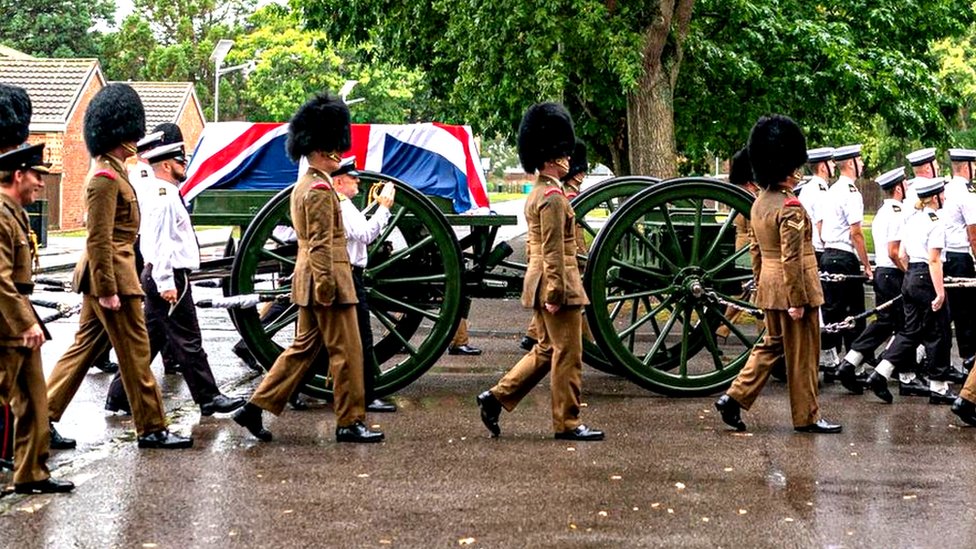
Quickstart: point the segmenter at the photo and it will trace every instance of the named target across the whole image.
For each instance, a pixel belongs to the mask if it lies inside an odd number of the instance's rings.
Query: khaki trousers
[[[453,338],[450,344],[450,347],[457,347],[469,344],[468,322],[466,318],[462,318],[460,322]]]
[[[44,480],[50,477],[46,464],[49,454],[50,431],[48,423],[47,395],[40,352],[21,347],[0,347],[0,405],[10,404],[15,420],[14,425],[6,427],[14,429],[15,436],[14,443],[14,483],[19,484]]]
[[[537,324],[535,315],[533,315],[525,335],[537,341],[539,340],[539,334],[540,330]],[[581,323],[582,331],[582,336],[584,340],[591,341],[594,339],[593,338],[586,320],[585,313],[581,311],[583,318]]]
[[[976,404],[976,366],[970,372],[959,395],[964,399],[972,403]]]
[[[820,419],[817,397],[818,393],[818,360],[820,347],[819,308],[806,307],[802,319],[794,321],[785,310],[764,310],[766,334],[762,342],[755,345],[745,366],[726,393],[748,411],[752,406],[769,377],[772,367],[779,361],[785,359],[793,425],[800,428],[814,423]]]
[[[490,390],[506,410],[512,411],[534,386],[551,372],[552,418],[554,433],[569,431],[580,425],[579,415],[580,405],[582,359],[581,314],[579,306],[564,306],[554,315],[539,309],[534,310],[532,322],[539,332],[538,344],[527,354]]]
[[[110,346],[116,350],[119,364],[119,371],[125,391],[129,398],[134,423],[139,436],[166,429],[165,414],[160,390],[150,367],[150,346],[147,333],[141,296],[120,296],[121,306],[119,310],[114,311],[100,307],[97,297],[84,294],[78,329],[74,342],[57,363],[47,383],[47,394],[51,421],[59,421],[68,405],[79,388],[92,364]]]
[[[285,405],[324,346],[328,353],[330,374],[333,380],[334,406],[338,427],[346,427],[358,421],[365,421],[365,410],[362,349],[358,331],[357,316],[355,305],[335,305],[327,307],[317,305],[312,307],[299,307],[298,325],[295,339],[291,346],[280,355],[251,398],[251,403],[276,415],[281,415]]]

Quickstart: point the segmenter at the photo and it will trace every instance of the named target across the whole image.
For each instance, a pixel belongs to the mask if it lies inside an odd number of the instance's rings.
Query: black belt
[[[187,272],[187,273],[191,271],[191,269],[187,268],[173,268],[174,273],[177,272]],[[148,268],[149,269],[151,270],[153,268],[153,264],[151,263],[145,263],[144,265],[144,269]]]
[[[14,282],[15,288],[19,294],[24,295],[32,295],[34,288],[34,284],[32,283]]]

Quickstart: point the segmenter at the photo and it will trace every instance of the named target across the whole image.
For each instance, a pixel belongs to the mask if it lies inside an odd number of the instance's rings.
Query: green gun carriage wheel
[[[595,239],[597,234],[614,212],[627,200],[641,191],[659,182],[660,179],[641,176],[622,176],[603,181],[583,191],[571,201],[577,223],[583,231],[584,238],[589,246]],[[593,339],[583,337],[583,354],[586,364],[606,373],[621,375],[623,370],[607,359]],[[580,254],[579,257],[585,266],[588,255]]]
[[[360,207],[366,199],[370,182],[393,181],[398,191],[389,224],[369,248],[369,262],[364,274],[370,304],[377,362],[376,396],[386,396],[413,382],[436,362],[448,345],[460,321],[462,282],[461,253],[454,233],[446,219],[429,199],[405,183],[373,172],[363,171],[361,175],[361,193],[355,198]],[[294,267],[297,245],[286,236],[291,228],[290,207],[291,187],[280,192],[261,209],[242,237],[230,278],[230,294],[290,295],[290,275]],[[257,308],[231,309],[231,316],[248,347],[262,365],[269,367],[294,337],[297,306],[289,303],[286,310],[265,326]],[[332,397],[323,353],[303,389],[304,393],[320,398]]]
[[[747,192],[723,182],[702,178],[670,179],[642,191],[622,205],[599,232],[592,246],[583,282],[591,301],[585,312],[597,344],[610,361],[621,366],[627,376],[644,388],[672,396],[697,396],[711,394],[726,387],[743,367],[752,347],[763,334],[763,323],[742,310],[753,310],[744,287],[752,278],[748,246],[735,246],[736,218],[748,219],[753,198]]]

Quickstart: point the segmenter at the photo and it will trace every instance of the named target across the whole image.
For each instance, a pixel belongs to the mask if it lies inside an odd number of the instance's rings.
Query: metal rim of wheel
[[[392,181],[398,189],[389,224],[369,248],[369,262],[364,272],[374,330],[374,352],[378,369],[374,396],[381,397],[401,389],[417,379],[437,361],[451,340],[460,320],[462,281],[461,253],[454,232],[444,216],[430,200],[404,182],[374,172],[360,171],[361,191],[355,200],[362,206],[371,183]],[[229,289],[232,295],[259,294],[289,296],[291,287],[288,276],[294,266],[296,246],[274,235],[276,227],[291,227],[289,187],[278,194],[261,209],[242,237],[233,265]],[[280,331],[295,326],[298,308],[289,302],[286,310],[267,326],[262,325],[258,308],[232,309],[231,316],[248,347],[262,365],[269,367],[284,349],[273,337]],[[326,361],[319,359],[301,391],[314,397],[330,399],[332,391]]]
[[[747,192],[724,182],[705,178],[670,179],[640,192],[621,206],[598,234],[592,246],[584,280],[591,302],[586,311],[597,344],[609,359],[622,366],[625,374],[640,386],[664,394],[676,396],[699,396],[713,393],[729,385],[744,365],[753,345],[763,336],[763,322],[741,310],[754,310],[742,288],[752,278],[747,245],[735,248],[735,221],[740,215],[747,221],[753,198]],[[711,357],[696,357],[702,351]]]
[[[639,192],[659,182],[658,178],[642,176],[621,176],[602,181],[582,192],[571,200],[571,204],[574,212],[576,224],[583,230],[584,236],[591,245],[600,229],[614,212],[627,200]],[[583,337],[583,352],[584,362],[590,366],[604,372],[622,376],[621,368],[607,359],[596,343],[591,338]],[[578,254],[580,261],[583,266],[588,258],[588,254]]]

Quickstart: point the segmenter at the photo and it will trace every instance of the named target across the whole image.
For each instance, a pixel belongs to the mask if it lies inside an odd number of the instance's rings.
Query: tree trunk
[[[638,85],[628,96],[627,120],[628,124],[628,143],[631,173],[666,178],[678,175],[673,106],[674,91],[683,54],[683,45],[688,33],[694,0],[659,0],[660,12],[646,29],[643,49],[644,71]]]

